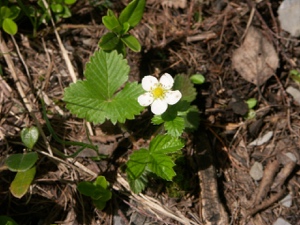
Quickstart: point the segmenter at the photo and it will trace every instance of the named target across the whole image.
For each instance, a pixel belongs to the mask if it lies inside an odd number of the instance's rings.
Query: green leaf
[[[173,137],[169,135],[157,135],[150,143],[149,150],[152,155],[152,153],[161,154],[166,154],[175,152],[181,149],[184,145],[183,141],[181,139]]]
[[[296,70],[291,70],[289,74],[289,75],[295,82],[300,83],[300,73]]]
[[[141,149],[137,151],[135,151],[131,154],[129,159],[127,163],[125,164],[127,165],[126,172],[129,178],[129,179],[133,180],[137,179],[144,173],[147,163],[149,163],[149,151],[145,149]]]
[[[36,171],[36,167],[32,167],[32,168],[23,172],[18,172],[15,177],[10,186],[10,190],[13,196],[17,198],[22,198],[26,193],[28,189],[34,178]]]
[[[173,88],[174,90],[178,90],[182,93],[182,97],[180,101],[184,101],[191,102],[196,99],[197,92],[196,91],[193,84],[190,79],[186,76],[182,75],[176,75],[174,79],[174,83]]]
[[[111,199],[112,195],[112,192],[109,190],[103,189],[102,187],[98,186],[96,187],[101,190],[102,190],[101,195],[97,198],[95,199],[91,198],[93,199],[93,203],[96,207],[97,208],[100,210],[104,209],[106,205],[106,202]]]
[[[37,141],[39,136],[39,132],[37,128],[34,126],[33,126],[29,128],[23,128],[21,132],[21,137],[22,141],[27,148],[32,149],[35,144]]]
[[[108,183],[105,178],[104,176],[98,176],[96,180],[93,183],[85,181],[79,183],[77,186],[78,191],[82,194],[87,196],[91,197],[95,206],[100,210],[102,210],[105,206],[107,201],[111,199],[112,195],[111,191],[107,189],[108,185]]]
[[[111,198],[111,194],[110,190],[107,190],[107,185],[108,185],[106,180],[105,177],[100,176],[96,179],[100,178],[102,180],[100,181],[96,181],[93,183],[86,181],[80,182],[77,186],[78,191],[82,194],[86,196],[88,196],[95,200],[107,201]]]
[[[106,205],[106,201],[98,200],[93,200],[93,203],[98,210],[103,210],[104,209]]]
[[[61,15],[63,19],[64,18],[69,18],[73,15],[72,14],[69,8],[67,7],[69,6],[64,5],[63,8],[63,14]]]
[[[121,33],[123,34],[127,33],[130,29],[130,24],[127,22],[126,22],[122,24],[122,29]]]
[[[255,98],[251,98],[246,101],[246,102],[248,106],[249,109],[253,109],[256,105],[257,104],[257,100]]]
[[[5,18],[3,21],[2,26],[3,30],[7,33],[11,35],[15,35],[16,34],[18,30],[18,26],[17,25],[13,20],[9,18]]]
[[[183,117],[185,124],[184,126],[186,130],[193,131],[197,129],[200,123],[200,117],[198,108],[196,106],[192,105],[187,111],[183,113],[179,113],[179,115]]]
[[[20,154],[15,154],[11,155],[7,158],[5,162],[9,170],[10,170],[14,172],[22,172],[26,171],[32,167],[36,162],[38,158],[38,156],[36,152],[32,152],[28,153]]]
[[[172,179],[176,174],[173,168],[175,165],[175,164],[171,159],[170,157],[163,154],[158,154],[156,153],[151,155],[151,161],[148,165],[149,168],[151,172],[155,173],[158,176],[166,180],[171,181]]]
[[[108,51],[116,49],[117,46],[120,40],[118,36],[114,33],[110,32],[102,36],[100,40],[99,45],[102,49]]]
[[[201,74],[196,74],[194,75],[193,75],[190,77],[191,81],[195,84],[203,84],[205,81],[205,77]]]
[[[98,186],[100,186],[105,189],[108,187],[108,182],[107,182],[105,177],[103,176],[98,176],[94,182],[93,181],[93,185]]]
[[[124,59],[126,56],[126,49],[125,44],[121,41],[119,41],[118,46],[117,44],[116,49],[118,53],[123,55]]]
[[[86,196],[87,196],[91,197],[95,195],[94,193],[96,189],[96,187],[93,183],[86,181],[82,181],[84,182],[80,182],[77,186],[78,191],[82,194]]]
[[[10,7],[11,12],[9,16],[9,18],[13,20],[17,18],[21,10],[20,7],[16,6],[11,6],[13,7]]]
[[[175,138],[168,135],[157,135],[150,143],[149,150],[145,149],[141,149],[131,154],[127,164],[126,172],[128,176],[128,181],[132,190],[136,193],[138,193],[144,189],[148,181],[145,175],[148,172],[152,172],[164,179],[171,180],[176,174],[173,169],[174,165],[175,165],[170,156],[166,155],[167,154],[175,152],[181,149],[184,145],[181,139]]]
[[[2,6],[0,9],[0,14],[2,19],[9,18],[11,14],[11,12],[10,8],[9,8],[6,6]]]
[[[165,121],[163,120],[161,115],[154,115],[151,120],[151,122],[155,125],[159,125],[163,123]]]
[[[133,180],[129,178],[128,177],[128,182],[132,191],[137,194],[144,190],[148,182],[148,181],[147,177],[143,174],[138,178]]]
[[[122,27],[119,21],[115,15],[112,10],[108,9],[107,16],[102,17],[102,22],[105,26],[108,29],[119,34],[120,34],[123,28]]]
[[[125,35],[121,37],[121,39],[126,45],[127,46],[133,51],[136,52],[140,52],[141,48],[141,46],[138,40],[133,36],[129,34],[127,35]]]
[[[137,100],[138,96],[144,92],[141,86],[135,82],[133,83],[126,83],[125,87],[116,94],[116,92],[128,78],[129,68],[127,62],[122,55],[118,55],[116,51],[109,53],[100,50],[91,58],[91,62],[86,65],[85,75],[88,80],[78,82],[65,89],[64,99],[67,103],[66,107],[80,118],[84,118],[91,122],[98,123],[103,123],[107,118],[115,125],[117,121],[124,123],[126,119],[134,119],[134,116],[138,114],[142,111],[143,107],[138,104]]]
[[[0,216],[0,224],[3,225],[18,225],[11,217],[5,216]]]
[[[252,119],[254,119],[256,116],[256,112],[252,109],[251,108],[247,114],[246,114],[245,118],[249,120]]]
[[[131,27],[135,27],[140,21],[142,18],[146,2],[145,0],[134,0],[128,4],[121,13],[119,17],[119,20],[121,24],[125,24],[123,23],[127,22],[129,23]]]
[[[72,4],[76,3],[77,0],[64,0],[64,3],[68,5],[72,5]]]
[[[174,137],[179,137],[183,132],[185,127],[185,123],[184,119],[180,117],[176,117],[176,118],[170,121],[166,121],[164,124],[165,129],[166,129],[168,134]]]
[[[55,13],[59,13],[63,12],[63,8],[64,9],[62,5],[60,4],[52,3],[50,6],[52,11]]]

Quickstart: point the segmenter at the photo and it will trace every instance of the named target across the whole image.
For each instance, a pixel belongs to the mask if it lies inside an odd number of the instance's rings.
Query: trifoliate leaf
[[[175,152],[181,149],[184,145],[183,141],[181,139],[173,137],[169,135],[157,135],[150,143],[149,150],[151,154],[154,153],[158,154],[158,153],[162,154],[166,154]]]
[[[136,193],[138,193],[144,189],[147,182],[145,175],[148,172],[152,172],[164,179],[171,180],[176,174],[173,168],[175,164],[174,163],[171,157],[166,154],[175,152],[181,149],[184,145],[182,140],[177,138],[172,137],[168,135],[157,135],[150,143],[149,150],[145,149],[141,149],[133,153],[127,163],[126,171],[131,189]]]
[[[194,100],[195,100],[197,93],[195,88],[191,81],[187,76],[181,75],[176,75],[174,79],[174,83],[173,88],[174,90],[178,90],[182,93],[182,97],[180,101],[184,101],[191,102]]]
[[[133,83],[127,83],[123,89],[116,93],[127,80],[128,79],[129,67],[126,61],[121,54],[118,55],[116,51],[107,53],[99,49],[91,59],[90,63],[87,64],[85,72],[86,80],[78,82],[65,89],[64,100],[67,104],[66,106],[73,114],[77,114],[78,118],[84,118],[91,122],[98,123],[103,123],[106,119],[110,120],[114,125],[117,121],[124,123],[126,119],[133,119],[135,115],[139,114],[143,108],[143,107],[138,104],[137,99],[144,91],[141,86],[135,82]]]
[[[169,156],[163,154],[155,153],[156,154],[151,154],[151,161],[148,165],[149,170],[154,173],[158,176],[166,180],[171,181],[172,179],[176,174],[173,168],[175,165],[175,164]]]

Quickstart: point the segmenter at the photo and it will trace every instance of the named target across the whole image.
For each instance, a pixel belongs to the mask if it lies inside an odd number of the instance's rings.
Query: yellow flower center
[[[155,99],[160,98],[164,96],[165,91],[160,85],[158,86],[152,90],[152,93]]]

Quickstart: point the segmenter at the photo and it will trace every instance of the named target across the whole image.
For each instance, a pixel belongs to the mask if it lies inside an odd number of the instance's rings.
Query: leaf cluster
[[[23,15],[27,16],[31,23],[33,27],[33,36],[36,37],[36,33],[38,28],[44,23],[48,24],[51,18],[51,16],[48,11],[48,10],[43,1],[44,0],[39,0],[34,4],[27,4],[23,2],[25,1],[20,0],[16,0],[15,6],[11,6],[18,8],[23,14]],[[50,8],[50,9],[54,16],[54,20],[57,22],[61,20],[63,18],[67,18],[71,17],[70,5],[74,4],[77,0],[46,0]],[[11,29],[15,26],[11,24],[10,24]],[[17,31],[16,29],[14,35]]]
[[[107,182],[105,177],[103,176],[98,176],[96,180],[93,182],[84,181],[79,183],[77,186],[78,191],[82,194],[86,196],[91,197],[92,200],[94,205],[100,210],[104,209],[106,205],[106,202],[111,199],[112,195],[112,193],[108,188],[109,183]]]
[[[108,51],[116,50],[125,56],[126,55],[125,46],[129,47],[133,51],[138,52],[141,50],[141,46],[138,40],[132,35],[127,33],[138,24],[142,18],[146,2],[145,0],[134,0],[128,4],[123,10],[118,17],[114,14],[112,10],[108,9],[107,15],[102,18],[102,21],[105,26],[110,32],[104,35],[100,40],[99,45],[103,50]]]
[[[146,186],[148,182],[147,177],[147,173],[153,173],[165,180],[170,181],[176,174],[173,168],[175,164],[170,154],[179,151],[184,145],[183,139],[176,138],[169,135],[158,135],[150,142],[149,149],[145,149],[143,148],[136,151],[131,154],[129,159],[126,164],[127,166],[126,171],[128,178],[129,183],[131,188],[133,192],[138,193],[142,191]]]
[[[11,35],[15,35],[17,33],[18,29],[18,27],[15,21],[19,15],[21,10],[18,6],[14,5],[9,5],[8,3],[10,2],[3,0],[4,1],[0,3],[0,28],[1,28],[7,33]]]
[[[10,190],[13,196],[19,198],[23,197],[26,193],[30,185],[34,178],[36,171],[35,163],[38,159],[38,156],[36,152],[29,152],[27,153],[23,153],[10,155],[6,160],[5,163],[9,170],[14,171],[12,172],[17,172],[15,177],[10,186]],[[38,139],[39,135],[38,129],[33,126],[29,128],[24,128],[21,132],[21,138],[24,145],[30,150],[32,149]]]

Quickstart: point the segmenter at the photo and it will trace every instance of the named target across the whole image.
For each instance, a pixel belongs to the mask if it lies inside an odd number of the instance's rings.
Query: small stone
[[[288,208],[291,207],[292,203],[292,197],[290,193],[288,195],[283,198],[280,202],[280,204]]]
[[[268,142],[272,137],[273,136],[273,132],[271,131],[268,132],[263,135],[263,136],[258,138],[250,143],[249,146],[259,146],[263,144]]]
[[[298,0],[284,0],[281,4],[278,10],[279,19],[280,23],[282,29],[288,32],[293,36],[295,37],[299,37],[300,35],[300,22],[299,24],[300,18],[300,13],[299,15],[300,7],[300,1]]]
[[[289,86],[286,90],[286,92],[290,94],[297,103],[300,104],[300,91],[297,89],[291,86]]]
[[[292,225],[290,223],[283,219],[284,218],[279,217],[273,224],[274,225]]]
[[[257,181],[259,181],[263,176],[263,168],[262,164],[258,162],[254,162],[254,163],[251,168],[249,173],[252,178]]]
[[[285,153],[286,156],[290,158],[293,162],[297,162],[297,158],[296,157],[293,153],[289,152]]]

